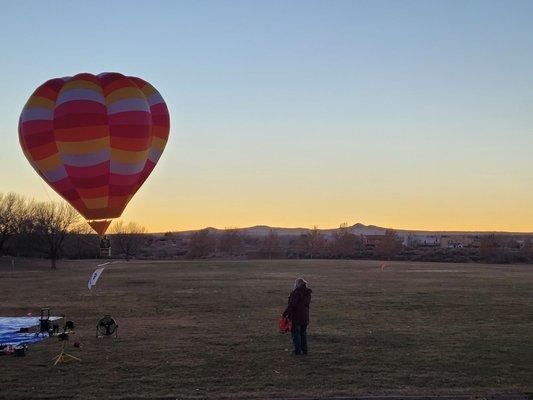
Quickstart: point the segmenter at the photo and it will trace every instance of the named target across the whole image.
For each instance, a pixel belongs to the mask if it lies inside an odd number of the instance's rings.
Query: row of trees
[[[203,258],[210,257],[217,254],[224,256],[239,256],[251,252],[255,253],[268,258],[272,258],[278,256],[282,253],[282,244],[280,238],[275,232],[271,231],[264,237],[260,238],[243,235],[236,229],[230,228],[226,228],[223,233],[217,235],[208,229],[203,229],[192,234],[188,239],[186,256],[189,258]]]
[[[29,254],[37,252],[50,258],[52,270],[56,268],[56,261],[62,256],[65,240],[69,234],[83,230],[76,210],[65,203],[41,202],[32,201],[13,193],[7,194],[0,194],[0,254]]]
[[[491,234],[481,237],[479,252],[480,260],[490,263],[498,263],[502,264],[520,262],[533,262],[533,243],[530,239],[521,244],[515,240],[499,235]]]
[[[361,236],[355,234],[344,224],[331,235],[325,235],[316,227],[308,233],[297,236],[279,235],[273,230],[263,237],[243,235],[237,228],[229,228],[220,233],[207,228],[189,235],[183,234],[171,235],[172,246],[167,243],[169,237],[158,239],[146,233],[146,229],[136,223],[117,221],[110,229],[113,255],[129,259],[139,255],[144,258],[173,258],[178,257],[197,258],[220,257],[285,258],[364,258],[397,259],[420,261],[445,261],[460,262],[481,261],[493,263],[533,262],[533,242],[519,243],[508,236],[488,235],[480,237],[480,248],[451,249],[429,248],[431,249],[403,247],[396,233],[390,229],[373,247],[363,242]],[[35,257],[45,257],[50,259],[52,269],[56,269],[56,261],[62,257],[75,258],[94,258],[98,256],[98,238],[70,206],[62,202],[37,202],[12,193],[0,194],[0,255]],[[162,239],[162,245],[156,247]]]
[[[390,259],[420,261],[465,262],[509,263],[533,263],[533,241],[519,242],[511,237],[500,235],[481,235],[479,247],[453,248],[403,246],[397,234],[392,230],[388,230],[382,238],[373,246],[363,242],[362,237],[353,233],[345,226],[341,226],[339,230],[330,235],[326,235],[316,228],[308,233],[297,236],[279,235],[272,231],[263,237],[242,235],[238,230],[230,228],[220,233],[206,228],[180,240],[182,250],[179,255],[192,258],[226,257],[243,256],[255,258],[298,258],[311,259],[316,258],[359,259],[370,258],[392,260]]]
[[[0,255],[5,255],[49,258],[51,262],[51,269],[57,269],[57,260],[65,256],[72,258],[94,258],[98,256],[98,238],[86,223],[71,206],[63,202],[42,202],[31,200],[13,193],[0,194]],[[145,228],[135,223],[125,223],[119,220],[111,227],[113,247],[116,253],[128,259],[132,257],[148,238]]]
[[[310,233],[297,236],[280,236],[271,230],[268,234],[261,238],[242,235],[238,230],[230,228],[218,235],[209,229],[205,229],[192,234],[188,240],[186,256],[190,258],[204,258],[216,255],[227,256],[238,256],[246,253],[265,258],[287,257],[300,258],[357,258],[366,255],[390,259],[395,257],[402,249],[402,245],[395,232],[391,230],[387,231],[383,238],[375,248],[369,249],[364,245],[360,236],[354,234],[344,225],[339,230],[328,236],[323,234],[315,227]]]

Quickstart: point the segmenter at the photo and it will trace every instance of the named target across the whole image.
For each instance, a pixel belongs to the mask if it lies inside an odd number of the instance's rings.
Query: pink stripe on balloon
[[[128,175],[126,175],[111,173],[110,176],[109,184],[112,185],[132,185],[138,182],[140,175],[140,173]]]
[[[58,117],[70,114],[79,114],[83,113],[98,114],[107,114],[106,106],[97,102],[84,100],[78,100],[76,101],[71,101],[60,105],[55,108],[54,112],[54,116]]]
[[[53,121],[36,120],[34,121],[30,121],[22,123],[19,130],[21,136],[24,137],[38,133],[49,131],[53,131],[54,128]]]
[[[65,165],[65,168],[69,176],[79,178],[101,176],[99,175],[109,174],[110,162],[108,161],[103,162],[103,163],[88,167],[77,167],[73,166]]]
[[[142,111],[130,111],[132,112],[127,112],[109,115],[109,124],[114,125],[112,124],[119,125],[123,124],[130,125],[136,124],[141,125],[151,125],[151,118],[150,113]]]

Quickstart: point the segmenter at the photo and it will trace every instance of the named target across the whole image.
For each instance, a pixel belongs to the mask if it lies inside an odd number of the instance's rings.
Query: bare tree
[[[10,238],[17,234],[19,227],[28,214],[28,205],[26,199],[21,196],[14,193],[10,193],[4,194],[0,193],[0,253],[1,255]]]
[[[317,226],[316,225],[308,236],[307,245],[307,251],[311,258],[316,258],[321,257],[324,253],[327,245],[327,241],[325,237],[319,230]]]
[[[317,258],[322,257],[325,255],[327,247],[327,240],[325,236],[319,231],[318,227],[314,226],[313,230],[308,233],[303,234],[298,237],[294,242],[298,255],[308,258]]]
[[[356,234],[352,233],[346,223],[340,225],[339,229],[333,233],[331,237],[330,248],[331,253],[334,257],[341,258],[352,258],[356,256],[358,252],[362,247],[361,239]]]
[[[492,263],[503,263],[507,262],[506,257],[506,252],[504,247],[504,243],[502,237],[493,234],[481,236],[480,242],[480,246],[479,250],[481,259],[487,262]]]
[[[267,235],[263,238],[260,251],[270,259],[277,254],[279,254],[281,250],[280,245],[280,241],[278,235],[271,229]]]
[[[65,240],[71,233],[73,227],[79,222],[79,215],[72,207],[63,202],[40,202],[34,203],[30,206],[30,227],[32,235],[38,243],[41,250],[50,257],[52,270],[56,270],[56,261],[61,258],[63,251],[63,247]]]
[[[203,229],[192,234],[189,240],[188,245],[187,257],[192,258],[200,258],[207,257],[215,251],[216,243],[216,239],[209,229]]]
[[[146,228],[134,222],[130,222],[126,223],[122,221],[118,221],[113,224],[111,232],[112,234],[112,246],[114,249],[118,249],[119,254],[123,254],[127,260],[128,260],[136,255],[138,251],[146,241]]]
[[[524,261],[527,262],[531,262],[533,259],[533,242],[529,238],[524,241],[524,242],[521,248],[520,249],[519,253]]]
[[[387,229],[383,238],[377,245],[375,249],[375,254],[378,256],[389,260],[395,256],[400,252],[402,248],[402,244],[400,239],[394,230],[390,229]]]
[[[239,254],[242,250],[243,241],[238,229],[234,228],[226,228],[221,235],[219,239],[218,247],[220,251],[229,255],[235,255]]]
[[[419,245],[419,241],[415,234],[411,233],[410,232],[407,236],[406,242],[406,246],[411,249],[417,248]]]

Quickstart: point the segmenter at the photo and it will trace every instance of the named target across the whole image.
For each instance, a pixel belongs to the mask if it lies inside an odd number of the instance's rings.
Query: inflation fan
[[[101,337],[115,335],[116,338],[118,335],[118,325],[114,319],[110,315],[106,315],[98,321],[96,328],[96,337]]]

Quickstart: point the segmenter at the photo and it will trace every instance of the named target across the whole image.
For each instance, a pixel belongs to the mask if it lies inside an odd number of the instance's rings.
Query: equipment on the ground
[[[61,344],[61,350],[59,354],[52,359],[54,362],[54,366],[58,364],[59,363],[65,363],[71,361],[81,361],[81,359],[70,354],[65,351],[66,344],[68,341],[68,336],[67,334],[66,339],[62,340],[60,338]]]
[[[75,334],[73,330],[75,326],[73,320],[66,320],[63,332],[57,335],[58,339],[61,343],[61,350],[59,354],[53,358],[54,366],[59,363],[63,363],[71,361],[81,361],[81,359],[70,354],[65,351],[66,344],[69,340],[69,334]]]
[[[46,334],[50,334],[50,332],[52,329],[52,323],[50,319],[50,308],[41,308],[40,312],[39,327],[39,331],[36,335],[42,334],[42,335]]]
[[[13,353],[15,357],[24,357],[27,350],[27,346],[25,345],[20,345],[15,347],[14,348],[14,353]]]
[[[101,318],[98,322],[96,326],[96,337],[110,336],[114,334],[118,338],[118,325],[114,319],[110,315],[106,315]]]
[[[74,330],[75,326],[74,327],[74,322],[71,320],[67,320],[65,323],[64,332],[69,332]]]
[[[27,345],[41,341],[53,336],[54,328],[57,324],[60,317],[51,315],[48,321],[52,326],[52,335],[50,335],[50,331],[46,331],[46,326],[43,327],[43,332],[41,335],[41,319],[37,312],[35,316],[9,317],[4,317],[0,316],[0,353],[2,346],[15,346],[23,344]],[[46,321],[46,317],[42,319]]]

